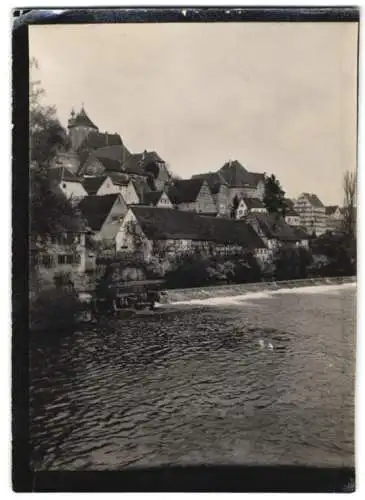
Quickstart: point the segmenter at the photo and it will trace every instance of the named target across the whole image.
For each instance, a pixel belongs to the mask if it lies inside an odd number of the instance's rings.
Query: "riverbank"
[[[218,297],[243,295],[248,293],[274,291],[286,288],[296,288],[329,285],[335,285],[351,283],[356,283],[356,276],[350,277],[316,278],[285,281],[262,282],[230,285],[222,285],[202,287],[178,289],[170,289],[165,291],[164,303],[169,303],[189,301],[199,299],[218,298]]]

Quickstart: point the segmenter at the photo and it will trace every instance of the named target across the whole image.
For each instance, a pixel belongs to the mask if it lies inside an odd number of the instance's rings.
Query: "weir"
[[[242,299],[265,297],[275,293],[289,293],[294,289],[304,288],[311,289],[314,287],[325,287],[330,289],[340,285],[351,284],[356,284],[356,276],[350,277],[316,278],[286,281],[252,283],[229,285],[222,285],[205,287],[168,290],[165,291],[165,296],[164,303],[170,304],[185,303],[193,301],[199,303],[208,299],[213,299],[208,302],[212,305],[221,303],[223,301],[214,299],[238,298]]]

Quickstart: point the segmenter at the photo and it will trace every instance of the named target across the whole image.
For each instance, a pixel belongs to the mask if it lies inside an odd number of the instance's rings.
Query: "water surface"
[[[125,320],[110,320],[60,336],[33,334],[31,342],[31,417],[32,459],[34,469],[116,469],[139,466],[218,464],[243,464],[266,465],[283,464],[353,466],[354,448],[355,301],[355,285],[343,285],[254,294],[243,297],[226,297],[165,306],[155,312]]]

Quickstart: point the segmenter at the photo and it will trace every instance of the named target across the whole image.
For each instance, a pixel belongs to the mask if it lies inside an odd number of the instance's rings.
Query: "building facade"
[[[300,219],[300,224],[310,235],[314,234],[318,237],[326,231],[326,227],[327,217],[325,211],[325,207],[319,198],[314,194],[306,193],[302,193],[295,202],[294,209],[299,215]]]

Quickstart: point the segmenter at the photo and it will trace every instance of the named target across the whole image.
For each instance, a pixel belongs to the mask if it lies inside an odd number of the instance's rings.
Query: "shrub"
[[[76,324],[78,314],[82,311],[82,307],[75,292],[68,291],[62,288],[58,288],[54,287],[40,292],[37,296],[30,300],[30,325],[31,329],[44,328],[65,328]]]

